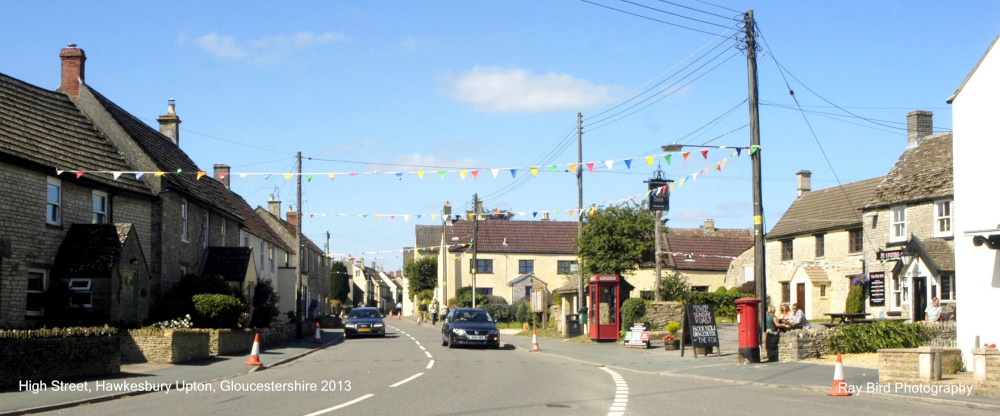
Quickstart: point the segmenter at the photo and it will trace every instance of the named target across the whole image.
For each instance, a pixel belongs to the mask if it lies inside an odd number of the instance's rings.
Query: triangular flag
[[[331,180],[334,180],[335,178],[335,174],[333,173],[329,173],[328,176]]]
[[[735,148],[736,152],[735,152],[737,156],[738,157],[739,157],[741,152],[741,148]]]
[[[417,214],[417,219],[419,220],[420,218],[421,220],[422,214]]]
[[[491,171],[495,179],[496,179],[499,171],[499,169],[493,168],[495,169],[491,169]]]
[[[122,173],[123,172],[112,172],[113,178],[115,180],[117,180]]]
[[[695,173],[690,176],[693,178],[691,179],[696,181],[697,180],[697,176],[698,176],[700,172],[697,173]]]
[[[651,166],[653,162],[653,156],[648,156],[644,159],[646,159],[647,163]]]
[[[536,167],[531,167],[530,170],[533,176],[537,176],[538,168]]]
[[[665,160],[669,166],[671,163],[672,154],[668,154],[664,156]]]
[[[549,168],[550,172],[555,173],[557,168],[557,165],[550,165]]]
[[[436,219],[437,214],[431,214],[431,218],[432,220]]]
[[[76,171],[76,178],[80,178],[84,173],[84,171],[80,170],[82,171]]]
[[[439,171],[438,174],[441,179],[444,179],[446,174],[446,171]]]
[[[395,175],[397,178],[401,178],[403,174],[402,172],[396,172]]]
[[[381,215],[382,214],[376,214],[375,217],[375,219],[380,219]]]
[[[313,177],[313,174],[310,173],[305,175],[308,183],[309,182],[310,182]]]
[[[228,175],[224,172],[220,172],[219,175],[220,180],[225,178]]]
[[[196,180],[201,180],[199,179],[207,174],[205,171],[198,170],[196,173]]]
[[[716,170],[721,171],[721,164],[720,162],[716,162],[715,166]]]
[[[472,170],[471,172],[475,180],[476,179],[478,178],[479,170]]]
[[[164,175],[166,173],[164,172],[155,172],[155,174],[153,174],[157,177],[160,177]]]
[[[176,171],[177,174],[183,173],[183,170],[180,168],[179,167]]]
[[[404,222],[408,222],[408,220],[410,216],[411,215],[403,215],[404,219]]]
[[[459,170],[460,177],[464,180],[468,172],[467,170]]]
[[[686,176],[685,178],[681,178],[679,181],[678,186],[682,186],[684,183],[686,179]]]
[[[568,211],[569,215],[572,216],[574,215],[575,210],[572,209]]]
[[[57,170],[57,176],[62,174],[65,171],[61,170]]]
[[[708,149],[704,149],[700,151],[704,158],[707,159],[708,157],[709,150]]]
[[[537,217],[538,212],[537,211],[533,211],[532,214],[533,217]]]
[[[605,164],[609,170],[612,170],[613,168],[614,160],[607,160],[606,159]]]
[[[293,174],[291,173],[285,173],[284,176],[285,179],[287,180],[292,178]]]
[[[720,167],[719,169],[720,171],[722,167],[724,167],[728,160],[729,159],[723,159],[718,163],[720,163]]]
[[[136,180],[140,180],[144,173],[145,172],[135,172],[134,175],[135,173]]]
[[[313,218],[315,215],[315,213],[310,213],[310,218]]]
[[[242,178],[244,178],[249,174],[247,173],[241,173],[238,175]]]
[[[517,169],[510,169],[510,172],[512,176],[512,178],[514,178],[516,177]]]
[[[625,159],[624,162],[626,165],[627,169],[630,169],[632,159]]]
[[[588,162],[586,163],[588,170],[588,171],[593,172],[594,162]]]
[[[420,179],[423,179],[425,171],[417,171],[417,174]]]
[[[759,151],[760,147],[759,145],[751,145],[750,148],[750,153],[751,155],[758,151]]]
[[[355,172],[351,172],[350,171],[349,176],[354,177],[359,173]]]
[[[393,214],[394,215],[390,215],[390,219],[393,219],[397,216]]]
[[[684,160],[686,161],[688,158],[690,154],[690,152],[683,152],[682,155]]]

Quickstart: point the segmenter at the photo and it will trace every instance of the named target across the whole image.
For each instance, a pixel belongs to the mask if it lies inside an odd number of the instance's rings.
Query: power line
[[[643,5],[627,0],[620,0],[620,1],[640,7],[666,14],[690,20],[697,22],[720,27],[727,28],[727,26],[698,19],[674,13],[659,9],[649,6]],[[670,4],[674,3],[664,2]]]
[[[592,2],[588,0],[580,0],[580,1],[597,6],[605,8],[626,14],[641,18],[676,27],[714,36],[716,35],[713,33],[685,26],[657,19],[639,14],[630,12],[612,7]]]
[[[664,0],[658,0],[658,1],[694,11],[726,19],[737,20],[741,20],[735,17],[725,16],[717,14],[683,5]],[[726,9],[738,14],[741,19],[743,12],[736,11],[731,9]],[[720,7],[719,5],[715,7]]]

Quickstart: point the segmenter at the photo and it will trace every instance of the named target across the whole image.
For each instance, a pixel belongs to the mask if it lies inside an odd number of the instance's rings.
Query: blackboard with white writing
[[[714,312],[714,305],[710,304],[687,304],[685,316],[687,329],[685,338],[689,339],[694,347],[702,347],[719,346],[719,337]]]

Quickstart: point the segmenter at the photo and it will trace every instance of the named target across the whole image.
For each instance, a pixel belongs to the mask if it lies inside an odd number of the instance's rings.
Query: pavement
[[[835,368],[831,363],[805,362],[784,362],[739,364],[736,324],[719,324],[720,348],[711,354],[695,356],[689,347],[681,357],[681,350],[666,351],[658,341],[652,341],[652,348],[627,347],[615,342],[567,342],[559,338],[537,337],[538,350],[532,351],[532,336],[517,335],[519,329],[502,329],[501,342],[512,345],[524,353],[541,354],[619,370],[661,375],[665,377],[689,377],[741,384],[799,389],[824,394],[832,388]],[[259,357],[264,366],[246,366],[247,355],[218,357],[189,364],[145,364],[123,365],[119,376],[99,379],[106,386],[121,386],[125,383],[133,383],[126,392],[98,391],[98,380],[66,382],[56,392],[54,383],[47,384],[45,391],[35,393],[28,388],[0,391],[0,416],[35,413],[141,394],[162,386],[178,389],[185,383],[199,383],[231,378],[276,366],[343,342],[343,334],[338,330],[324,329],[320,343],[309,337],[261,352]],[[878,384],[878,368],[844,366],[844,380],[856,395],[877,397],[889,400],[903,400],[1000,412],[1000,399],[965,394],[967,390],[956,388],[956,382],[968,386],[972,377],[940,384]],[[394,325],[416,326],[414,319],[395,320]],[[68,391],[72,386],[81,387],[83,391]]]

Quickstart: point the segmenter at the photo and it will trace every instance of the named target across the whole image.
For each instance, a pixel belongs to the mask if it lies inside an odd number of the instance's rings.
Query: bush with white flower
[[[192,319],[190,314],[186,314],[183,318],[178,318],[171,320],[159,322],[153,324],[154,327],[159,328],[192,328],[193,326]]]

